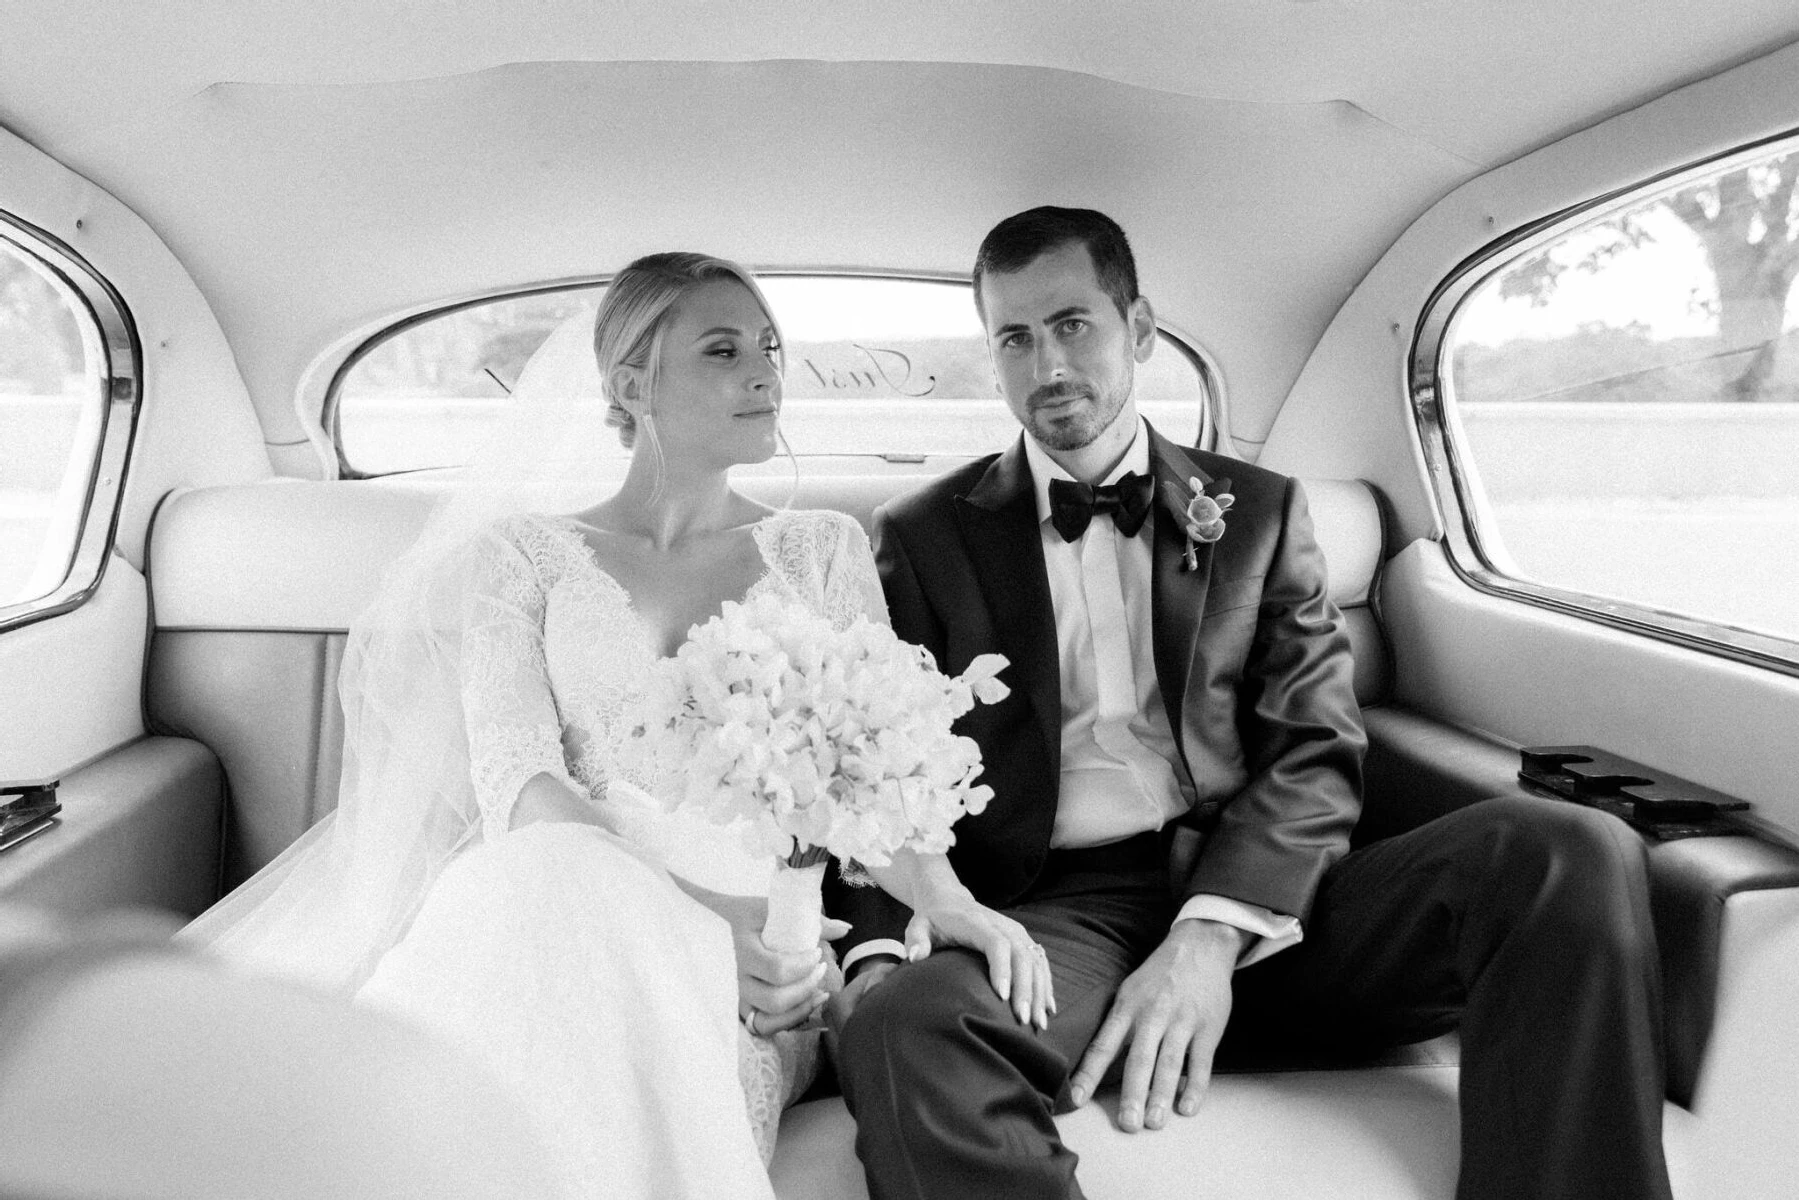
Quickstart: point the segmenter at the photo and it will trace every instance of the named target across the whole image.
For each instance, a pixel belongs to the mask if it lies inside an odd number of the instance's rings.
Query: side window
[[[135,362],[125,313],[110,289],[71,253],[33,230],[0,217],[0,628],[65,611],[80,603],[96,583],[108,548],[137,398]]]
[[[1642,188],[1489,257],[1446,286],[1425,322],[1415,373],[1426,440],[1444,458],[1445,510],[1465,517],[1450,539],[1462,566],[1493,584],[1678,637],[1690,637],[1778,665],[1799,665],[1799,311],[1794,285],[1799,276],[1799,144],[1790,139]]]
[[[913,279],[767,274],[760,280],[787,337],[782,429],[796,456],[877,456],[893,461],[919,461],[931,455],[971,456],[1002,448],[1018,428],[996,393],[984,339],[967,284]],[[467,464],[511,396],[530,390],[593,402],[599,437],[599,380],[591,358],[591,330],[602,287],[593,285],[493,299],[406,323],[371,340],[341,371],[328,404],[346,477]],[[1164,434],[1196,445],[1208,427],[1209,378],[1196,355],[1165,334],[1155,354],[1137,373],[1138,407]]]

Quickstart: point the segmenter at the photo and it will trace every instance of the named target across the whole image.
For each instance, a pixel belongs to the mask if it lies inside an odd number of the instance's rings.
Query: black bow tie
[[[1048,489],[1052,523],[1064,541],[1072,542],[1080,537],[1096,514],[1110,514],[1117,529],[1127,537],[1135,536],[1144,523],[1152,505],[1153,479],[1149,476],[1127,472],[1116,484],[1099,486],[1060,479],[1050,480]]]

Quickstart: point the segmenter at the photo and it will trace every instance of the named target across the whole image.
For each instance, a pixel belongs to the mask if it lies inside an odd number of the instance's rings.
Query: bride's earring
[[[783,428],[777,424],[777,441],[790,464],[791,472],[791,481],[789,493],[784,508],[791,510],[796,500],[800,484],[800,465]]]
[[[665,460],[658,436],[656,432],[652,414],[647,407],[637,418],[641,433],[646,439],[651,458],[653,473],[653,484],[649,501],[653,503],[659,498],[663,488],[665,472]]]

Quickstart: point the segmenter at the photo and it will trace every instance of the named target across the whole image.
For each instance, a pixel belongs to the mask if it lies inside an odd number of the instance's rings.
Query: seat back
[[[218,753],[230,784],[221,880],[227,890],[254,873],[336,805],[343,727],[336,687],[348,626],[373,595],[382,569],[416,537],[439,493],[407,481],[306,482],[278,481],[181,492],[164,504],[153,529],[149,570],[155,627],[150,652],[147,705],[155,729],[198,739]],[[1332,597],[1343,610],[1355,650],[1357,696],[1365,705],[1385,698],[1390,681],[1389,651],[1368,600],[1383,556],[1382,523],[1377,497],[1367,484],[1317,479],[1305,483],[1316,533],[1330,568]],[[879,503],[922,482],[915,474],[806,478],[793,498],[794,507],[828,507],[848,512],[868,527]],[[778,477],[744,479],[744,490],[769,503],[786,503],[790,484]]]

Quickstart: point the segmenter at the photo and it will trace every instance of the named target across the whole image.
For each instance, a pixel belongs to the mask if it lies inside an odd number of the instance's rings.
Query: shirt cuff
[[[1298,919],[1260,906],[1216,895],[1203,893],[1190,897],[1179,911],[1176,920],[1195,918],[1217,921],[1254,935],[1239,956],[1237,968],[1248,966],[1302,940],[1303,931]]]
[[[893,939],[871,939],[856,946],[845,955],[839,967],[847,980],[852,969],[858,962],[876,955],[888,955],[899,961],[904,961],[906,957],[905,947],[900,941]]]

